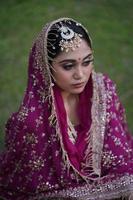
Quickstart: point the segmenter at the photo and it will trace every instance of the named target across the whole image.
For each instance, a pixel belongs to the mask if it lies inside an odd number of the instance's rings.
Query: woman
[[[93,53],[91,39],[86,29],[80,24],[72,19],[66,18],[61,18],[46,25],[37,38],[31,51],[29,60],[28,83],[27,89],[21,106],[18,112],[13,114],[10,118],[6,126],[6,152],[1,156],[0,173],[0,192],[1,198],[10,200],[47,199],[61,199],[98,200],[121,198],[132,199],[133,183],[133,140],[128,131],[123,108],[116,93],[115,87],[112,81],[106,76],[100,73],[95,72],[93,67]]]

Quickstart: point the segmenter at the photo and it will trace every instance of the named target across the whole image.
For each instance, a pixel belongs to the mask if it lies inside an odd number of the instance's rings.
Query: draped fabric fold
[[[63,18],[46,25],[41,32],[33,45],[29,58],[28,80],[27,87],[24,97],[18,112],[12,114],[6,125],[6,149],[0,157],[0,198],[8,200],[25,200],[65,198],[92,200],[100,200],[124,197],[132,199],[133,183],[133,139],[127,128],[124,109],[117,95],[115,86],[108,76],[93,71],[84,91],[79,95],[78,114],[82,124],[73,128],[77,135],[73,143],[70,137],[71,133],[68,135],[69,126],[66,112],[59,88],[52,85],[52,81],[50,69],[48,64],[47,49],[47,35],[51,26],[58,21],[65,20]]]

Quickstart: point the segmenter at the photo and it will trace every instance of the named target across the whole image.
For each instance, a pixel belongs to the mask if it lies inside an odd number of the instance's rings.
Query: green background
[[[121,100],[125,108],[130,131],[133,132],[133,123],[132,119],[133,115],[133,108],[132,104],[133,94],[133,58],[132,60],[133,52],[133,1],[131,0],[63,0],[11,0],[1,0],[0,3],[0,148],[3,149],[4,135],[5,133],[4,128],[5,124],[11,113],[17,111],[23,97],[27,82],[27,75],[28,57],[30,49],[34,40],[46,22],[62,17],[71,17],[77,20],[87,27],[88,31],[89,31],[93,41],[94,54],[95,58],[95,66],[96,70],[108,74],[117,85],[117,90]]]

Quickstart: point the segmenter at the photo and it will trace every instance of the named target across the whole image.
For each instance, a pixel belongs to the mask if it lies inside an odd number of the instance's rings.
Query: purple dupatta
[[[6,125],[6,151],[0,156],[0,197],[9,200],[22,200],[61,197],[74,197],[78,199],[91,200],[110,199],[125,196],[130,196],[133,190],[133,140],[128,131],[124,115],[124,110],[117,96],[114,84],[107,76],[93,72],[84,92],[80,96],[78,112],[81,119],[81,126],[76,128],[78,135],[76,143],[72,144],[67,133],[68,127],[66,115],[59,88],[52,86],[50,71],[47,58],[47,35],[50,28],[56,22],[65,19],[60,19],[46,25],[36,40],[31,51],[29,60],[28,83],[24,98],[18,112],[12,114]]]

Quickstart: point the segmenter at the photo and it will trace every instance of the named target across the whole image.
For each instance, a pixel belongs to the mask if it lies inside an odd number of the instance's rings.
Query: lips
[[[73,84],[74,87],[78,88],[84,86],[85,83],[83,82],[81,83]]]

